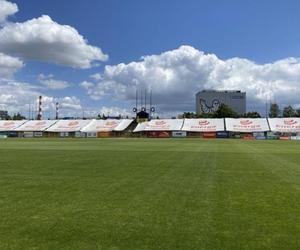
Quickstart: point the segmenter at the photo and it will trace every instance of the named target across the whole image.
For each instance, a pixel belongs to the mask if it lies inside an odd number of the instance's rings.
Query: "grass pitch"
[[[288,141],[201,140],[195,139],[27,139],[9,139],[0,141],[0,249],[300,249],[300,142]]]

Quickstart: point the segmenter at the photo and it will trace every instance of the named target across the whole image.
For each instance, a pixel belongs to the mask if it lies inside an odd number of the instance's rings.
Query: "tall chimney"
[[[38,112],[37,119],[37,120],[41,120],[42,118],[42,96],[39,96]]]
[[[56,102],[56,118],[54,119],[58,120],[59,118],[59,104],[60,103]]]

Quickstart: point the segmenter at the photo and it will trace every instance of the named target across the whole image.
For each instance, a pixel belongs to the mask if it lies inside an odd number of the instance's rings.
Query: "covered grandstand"
[[[300,118],[268,118],[269,124],[271,131],[275,132],[286,133],[300,133]]]
[[[133,121],[132,119],[109,119],[107,120],[92,120],[88,125],[81,129],[81,132],[85,133],[87,137],[109,137],[114,135],[114,133],[120,133],[126,130],[130,125]]]
[[[237,138],[241,137],[245,139],[265,139],[266,135],[266,132],[270,130],[267,119],[265,118],[225,118],[226,130],[226,131],[230,132],[230,136],[237,137]]]
[[[155,119],[149,121],[138,124],[134,131],[134,132],[138,132],[149,137],[157,137],[161,138],[170,137],[174,131],[179,136],[178,132],[181,131],[183,124],[184,119]]]
[[[44,136],[57,137],[120,137],[139,136],[165,138],[170,137],[183,137],[226,138],[263,139],[300,139],[300,118],[222,118],[206,119],[201,118],[197,119],[155,119],[137,124],[133,119],[118,119],[96,120],[44,120],[0,121],[0,137],[16,136],[25,137],[40,137]]]
[[[182,130],[187,132],[187,136],[199,137],[210,138],[214,138],[218,136],[216,135],[223,135],[223,138],[224,137],[228,136],[225,133],[224,119],[220,118],[222,119],[184,119],[184,123],[182,129]]]
[[[300,140],[300,118],[269,118],[268,120],[270,128],[271,131],[281,139],[287,140],[286,139]]]
[[[49,136],[54,137],[58,137],[56,136],[63,137],[82,137],[84,136],[81,131],[83,127],[87,126],[91,121],[92,120],[59,120],[52,126],[45,131],[47,131]]]
[[[26,120],[20,120],[16,121],[12,120],[0,120],[0,136],[5,137],[9,136],[11,137],[15,137],[17,136],[17,132],[15,132],[16,129],[26,122]]]
[[[41,137],[45,135],[46,134],[44,134],[46,130],[57,122],[57,120],[31,120],[26,122],[19,127],[14,130],[18,132],[19,137]]]

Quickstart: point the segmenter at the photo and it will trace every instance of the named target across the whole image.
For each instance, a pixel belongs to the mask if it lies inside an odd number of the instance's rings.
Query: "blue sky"
[[[25,65],[16,71],[11,77],[14,81],[27,83],[31,86],[40,86],[39,75],[43,74],[49,78],[68,82],[70,86],[63,89],[43,89],[36,92],[51,97],[75,97],[80,104],[81,109],[106,112],[110,109],[129,114],[134,101],[129,93],[137,85],[142,88],[154,88],[154,93],[157,92],[157,106],[161,113],[170,114],[194,110],[193,93],[202,87],[227,88],[240,88],[248,93],[248,109],[263,110],[265,100],[276,100],[283,105],[290,104],[298,106],[297,98],[293,96],[300,73],[298,71],[300,52],[300,35],[299,31],[300,21],[300,1],[232,1],[198,1],[194,0],[184,1],[175,0],[170,1],[112,0],[103,1],[99,0],[77,1],[59,0],[44,1],[36,0],[12,0],[18,7],[18,12],[6,18],[9,23],[24,22],[47,14],[58,25],[68,25],[74,28],[87,40],[87,44],[101,49],[110,58],[106,61],[95,60],[98,66],[84,69],[50,62],[41,59],[33,60],[21,54],[15,54],[13,49],[1,51],[11,56],[20,58]],[[135,61],[142,62],[144,73],[139,75],[138,65],[122,68],[121,72],[105,73],[105,65],[115,66],[122,63],[127,65]],[[217,56],[213,63],[208,57],[203,65],[195,65],[192,60],[200,60],[204,55],[191,56],[197,52]],[[163,56],[147,63],[141,57],[147,55],[158,55],[173,50],[171,55]],[[188,73],[177,72],[181,68],[173,65],[179,53],[180,63],[185,66]],[[104,79],[95,81],[89,77],[96,73],[102,74]],[[165,71],[156,78],[148,77],[156,73],[158,68]],[[284,96],[282,94],[285,80],[289,83]],[[121,93],[114,93],[109,88],[122,89]],[[84,88],[79,84],[84,82],[92,83]],[[180,50],[181,45],[189,45],[188,49]],[[151,81],[158,81],[162,78],[161,83],[151,84]],[[186,89],[191,89],[187,93],[179,94]],[[73,112],[81,112],[77,106]],[[173,88],[179,88],[178,92],[173,92]],[[239,58],[232,63],[231,58]],[[99,92],[95,97],[91,92]],[[225,63],[224,69],[218,69]],[[278,65],[273,62],[281,60]],[[288,61],[291,56],[295,60]],[[186,87],[180,87],[186,83]],[[169,73],[171,78],[166,77]]]

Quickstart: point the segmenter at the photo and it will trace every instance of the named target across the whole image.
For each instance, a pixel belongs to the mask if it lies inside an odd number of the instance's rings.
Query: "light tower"
[[[59,118],[59,104],[60,103],[56,102],[56,118],[54,119],[58,120]]]
[[[37,119],[37,120],[41,120],[42,118],[42,96],[39,96],[38,112]]]

